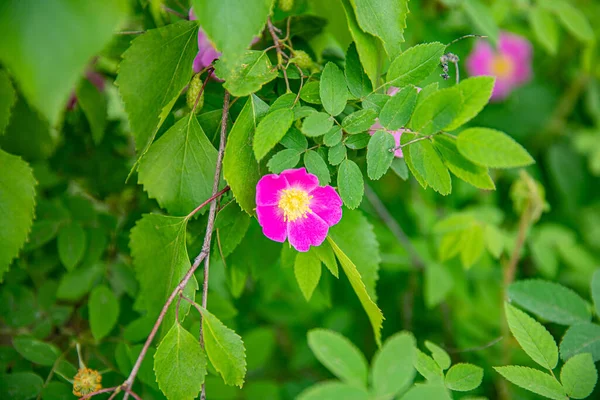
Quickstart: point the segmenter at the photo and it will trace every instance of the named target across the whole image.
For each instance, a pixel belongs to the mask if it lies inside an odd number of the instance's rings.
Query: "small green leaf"
[[[364,181],[359,167],[351,160],[346,159],[339,165],[337,182],[340,195],[344,203],[348,208],[353,209],[357,208],[362,201],[364,190]]]
[[[387,84],[398,87],[404,87],[410,84],[416,85],[425,79],[439,67],[440,59],[444,53],[446,46],[438,42],[421,44],[411,47],[395,58],[391,64],[387,74]]]
[[[428,341],[425,341],[425,345],[430,352],[431,352],[434,359],[439,366],[444,370],[448,369],[451,365],[451,361],[450,357],[446,351],[432,342]]]
[[[227,62],[225,59],[219,59],[215,65],[215,75],[224,80],[223,86],[230,92],[232,96],[240,97],[247,96],[261,89],[263,85],[271,81],[277,77],[277,71],[273,67],[265,51],[261,51],[247,50],[239,60]]]
[[[341,142],[343,136],[342,131],[342,130],[339,126],[335,126],[327,132],[325,134],[323,138],[323,142],[326,146],[331,147],[335,146]]]
[[[326,163],[320,155],[316,151],[310,150],[304,154],[304,163],[309,173],[316,175],[319,179],[319,183],[321,186],[325,186],[329,184],[331,180],[330,173]]]
[[[433,93],[415,107],[411,120],[411,124],[412,130],[424,134],[428,134],[437,132],[446,129],[459,114],[461,110],[461,94],[457,86],[452,87],[439,90]]]
[[[415,178],[418,182],[425,190],[428,186],[422,174],[424,170],[422,162],[422,155],[420,151],[415,151],[416,158],[413,160],[411,149],[411,146],[417,142],[410,144],[406,144],[416,139],[418,135],[408,132],[406,132],[401,135],[400,141],[403,146],[403,157],[409,169]]]
[[[99,144],[102,140],[107,123],[107,105],[104,96],[96,86],[92,84],[88,79],[83,79],[78,87],[76,91],[77,101],[79,105],[85,114],[91,130],[93,140],[95,144]]]
[[[440,366],[429,356],[421,351],[417,349],[416,351],[416,355],[413,361],[415,369],[425,378],[429,381],[436,383],[442,383],[444,377],[443,372]]]
[[[80,299],[89,292],[96,281],[104,272],[104,265],[98,262],[97,264],[85,265],[78,268],[63,275],[60,281],[57,291],[57,299],[75,301]]]
[[[454,279],[446,267],[437,263],[429,263],[425,270],[424,295],[426,307],[430,309],[436,307],[443,301],[444,301],[454,286]]]
[[[391,168],[401,179],[406,180],[409,178],[408,169],[406,162],[403,158],[394,157],[392,161]]]
[[[346,159],[347,153],[346,146],[341,142],[334,146],[329,149],[328,158],[328,162],[332,165],[337,165],[341,163]]]
[[[73,222],[62,227],[59,231],[57,241],[59,258],[64,266],[70,271],[72,271],[82,259],[86,251],[87,239],[86,233],[79,223]]]
[[[530,279],[526,280],[518,281],[509,286],[508,291],[509,299],[529,311],[546,320],[564,325],[573,325],[578,323],[589,322],[591,318],[591,314],[585,301],[577,294],[573,291],[557,283],[535,279]]]
[[[522,348],[532,359],[540,365],[550,370],[555,368],[558,361],[558,349],[552,336],[545,328],[545,327],[529,316],[506,302],[505,306],[507,321],[510,329]]]
[[[495,78],[488,76],[477,76],[463,80],[456,86],[461,94],[462,104],[459,112],[450,125],[445,128],[448,131],[453,131],[466,123],[475,117],[484,107],[488,102],[491,96],[494,86]]]
[[[204,308],[200,308],[203,317],[202,322],[206,352],[212,364],[221,375],[224,381],[228,385],[235,385],[241,388],[244,382],[246,371],[246,357],[244,345],[242,338],[229,328],[225,326],[222,322]]]
[[[346,80],[342,71],[332,62],[328,62],[322,72],[320,84],[320,95],[323,106],[330,115],[335,116],[341,113],[345,108],[348,96],[348,92],[346,84]]]
[[[333,118],[329,114],[321,112],[315,112],[310,115],[304,119],[302,126],[302,133],[309,137],[317,137],[323,135],[331,129],[333,125]]]
[[[600,360],[600,326],[592,323],[584,323],[582,324],[574,325],[569,328],[565,334],[560,344],[560,353],[562,360],[567,360],[576,354],[587,353],[591,353],[594,360],[594,362]]]
[[[600,317],[600,269],[597,269],[594,273],[592,277],[591,284],[591,296],[593,300],[595,308],[596,315]]]
[[[342,122],[342,128],[349,134],[355,134],[367,131],[375,122],[377,117],[377,113],[371,109],[364,109],[353,113],[345,117]]]
[[[461,262],[464,268],[467,269],[471,268],[481,257],[485,249],[485,240],[483,227],[477,223],[471,226],[462,232],[460,256]]]
[[[407,86],[402,89],[387,102],[383,107],[379,116],[380,123],[389,130],[397,130],[406,126],[412,115],[417,99],[417,89],[413,86]]]
[[[94,288],[91,293],[88,303],[90,326],[94,340],[99,341],[107,335],[108,335],[115,325],[118,319],[119,313],[119,303],[117,298],[109,288],[103,285],[101,285]]]
[[[27,360],[39,365],[48,366],[52,366],[60,354],[60,351],[53,345],[25,336],[21,336],[13,338],[13,346],[21,356]]]
[[[200,392],[207,372],[207,363],[206,356],[197,339],[179,324],[175,322],[159,345],[154,356],[154,370],[156,374],[156,380],[161,390],[168,399],[194,400]]]
[[[504,241],[504,236],[500,230],[496,227],[490,224],[485,226],[485,243],[487,249],[494,258],[498,259],[501,255],[504,249],[505,244]]]
[[[560,376],[563,387],[569,397],[576,399],[583,399],[589,396],[592,392],[596,384],[598,376],[591,353],[583,353],[571,357],[563,366],[561,370]]]
[[[495,370],[512,383],[527,390],[545,397],[556,400],[567,400],[564,389],[558,381],[550,375],[536,369],[520,366],[502,366],[500,367],[494,367]]]
[[[595,36],[594,31],[584,13],[565,0],[545,0],[541,2],[541,6],[553,12],[567,30],[580,40],[586,42],[593,41]]]
[[[321,261],[329,270],[337,279],[339,274],[337,262],[332,248],[329,242],[325,241],[319,246],[310,248],[310,252],[314,252]]]
[[[255,156],[258,162],[282,139],[292,124],[294,116],[293,111],[286,109],[280,109],[266,115],[258,125],[256,129],[256,133],[254,137],[253,146]]]
[[[229,256],[241,242],[249,228],[252,219],[245,213],[241,209],[236,203],[229,203],[220,210],[215,221],[215,227],[217,230],[218,241],[216,250],[224,257]]]
[[[366,388],[367,382],[367,362],[363,354],[345,337],[333,331],[322,329],[314,329],[308,332],[308,344],[317,359],[336,376],[345,383],[359,387]],[[335,245],[332,245],[335,252]]]
[[[488,6],[479,0],[464,0],[462,3],[464,10],[471,21],[478,29],[477,33],[485,35],[495,44],[497,43],[499,35],[499,28],[494,19],[492,12]]]
[[[395,141],[393,136],[385,130],[379,130],[372,136],[367,149],[367,174],[371,180],[378,180],[387,172],[394,158]]]
[[[477,164],[493,168],[505,168],[522,167],[534,163],[533,159],[526,150],[509,136],[502,132],[487,128],[470,128],[463,131],[458,135],[457,142],[457,146],[460,153],[468,159]]]
[[[292,126],[285,135],[280,142],[283,146],[289,149],[294,149],[300,152],[304,152],[308,147],[308,141],[306,137],[296,127]]]
[[[416,373],[413,364],[413,358],[415,357],[416,343],[414,336],[408,332],[401,332],[394,335],[385,341],[383,345],[377,352],[373,358],[371,372],[372,382],[375,394],[379,398],[392,398],[407,388],[413,381]]]
[[[459,363],[451,367],[445,377],[445,384],[450,390],[457,391],[469,391],[478,387],[482,381],[484,372],[482,368],[469,363]]]
[[[528,13],[530,25],[537,40],[549,54],[554,55],[557,53],[559,41],[559,31],[556,21],[550,12],[539,6],[532,6]]]
[[[278,174],[287,169],[293,168],[299,163],[301,154],[298,150],[294,149],[284,149],[273,155],[267,164],[268,169],[273,173]]]
[[[321,104],[320,91],[320,84],[318,80],[316,81],[312,81],[305,84],[300,91],[300,98],[304,101],[311,104]]]
[[[448,169],[445,165],[429,139],[425,139],[411,144],[405,147],[404,153],[410,152],[410,157],[411,163],[407,165],[416,169],[427,185],[431,186],[434,190],[443,195],[447,195],[452,191],[451,178]],[[403,133],[402,137],[406,136]]]
[[[356,43],[352,42],[349,47],[346,54],[345,75],[348,87],[350,92],[354,97],[359,98],[365,97],[372,92],[372,84],[364,70],[359,58],[356,46]]]
[[[370,400],[369,394],[366,389],[358,387],[348,384],[336,381],[331,381],[327,382],[318,383],[308,388],[299,394],[296,400],[336,400],[340,399],[349,400]]]
[[[313,293],[319,282],[321,275],[321,262],[317,255],[310,252],[299,252],[296,257],[294,265],[294,273],[299,286],[306,300],[309,301]]]
[[[351,135],[343,142],[347,147],[354,150],[359,150],[367,147],[369,140],[370,142],[371,136],[367,133],[360,133],[358,134]]]
[[[35,398],[41,392],[44,385],[44,382],[40,376],[31,372],[14,372],[9,374],[0,374],[0,398],[15,400],[29,400]]]

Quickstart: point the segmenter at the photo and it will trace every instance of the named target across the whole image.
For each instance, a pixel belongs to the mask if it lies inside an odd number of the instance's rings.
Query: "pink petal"
[[[341,220],[342,214],[342,200],[336,191],[330,186],[323,187],[316,187],[310,194],[312,197],[310,204],[310,210],[323,220],[330,226],[337,224]]]
[[[505,79],[497,76],[494,86],[492,94],[490,99],[493,101],[497,101],[505,99],[515,87],[515,83],[509,79]]]
[[[394,138],[396,147],[400,146],[401,135],[407,130],[405,129],[400,129],[396,131],[390,131]],[[402,149],[398,148],[394,153],[395,157],[402,158],[403,158],[403,154]]]
[[[305,218],[299,218],[292,222],[288,222],[288,239],[290,243],[297,251],[304,252],[308,251],[311,245],[313,246],[317,246],[321,245],[327,236],[329,226],[325,221],[315,214],[310,211]]]
[[[494,60],[495,54],[490,44],[482,40],[478,40],[473,50],[466,60],[466,67],[470,76],[488,75],[492,75],[491,62]]]
[[[284,171],[279,175],[283,178],[288,182],[289,186],[300,189],[310,192],[319,185],[318,179],[315,175],[308,173],[305,168],[301,168],[297,169],[289,169]]]
[[[284,220],[283,215],[278,206],[257,206],[256,211],[258,221],[262,228],[264,236],[274,241],[283,243],[286,239],[287,235],[287,224]]]
[[[283,174],[279,176],[275,174],[270,174],[262,177],[259,181],[256,188],[256,202],[257,206],[278,206],[280,191],[289,187],[287,180],[283,178]]]

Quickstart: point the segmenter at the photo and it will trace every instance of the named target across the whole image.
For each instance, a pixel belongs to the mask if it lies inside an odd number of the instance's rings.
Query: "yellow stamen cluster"
[[[494,74],[499,77],[508,77],[512,74],[514,69],[514,65],[511,59],[505,56],[501,55],[497,55],[494,59],[492,63],[492,70]]]
[[[102,387],[101,383],[102,377],[98,371],[87,368],[80,368],[74,378],[73,385],[73,394],[79,397],[81,397],[96,391],[100,390]]]
[[[278,206],[284,214],[284,221],[288,222],[292,222],[300,218],[306,218],[307,213],[310,211],[310,202],[313,197],[309,195],[306,191],[296,188],[292,188],[290,189],[282,189],[278,205]]]

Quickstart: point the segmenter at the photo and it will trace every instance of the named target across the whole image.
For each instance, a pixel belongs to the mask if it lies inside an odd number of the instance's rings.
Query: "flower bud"
[[[279,7],[282,11],[286,12],[290,11],[293,7],[294,5],[294,0],[279,0]]]
[[[102,387],[101,383],[102,377],[98,371],[87,368],[80,368],[74,378],[73,385],[73,394],[79,397],[81,397],[96,391],[100,390]]]
[[[195,110],[196,114],[202,109],[204,102],[204,92],[200,93],[203,84],[200,78],[200,74],[196,74],[192,79],[187,92],[186,99],[188,107],[192,110],[194,110],[194,105],[197,103]],[[200,96],[198,100],[199,94]]]
[[[299,67],[304,69],[308,69],[313,65],[313,61],[309,55],[304,51],[300,50],[294,50],[294,56],[292,60],[292,62],[296,63]]]

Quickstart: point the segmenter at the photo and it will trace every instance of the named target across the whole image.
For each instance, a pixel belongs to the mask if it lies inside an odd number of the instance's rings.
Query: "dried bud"
[[[282,11],[286,12],[290,11],[293,7],[294,5],[294,0],[279,0],[279,7]]]
[[[309,55],[304,51],[300,50],[295,50],[294,52],[294,56],[292,60],[297,65],[301,68],[306,69],[308,69],[313,66],[313,61]]]
[[[73,385],[73,394],[79,397],[81,397],[96,391],[100,390],[102,387],[101,383],[102,377],[98,371],[87,368],[81,368],[77,373],[74,378]]]
[[[194,110],[194,105],[197,103],[195,110],[196,114],[203,108],[204,98],[204,93],[200,94],[200,92],[202,89],[202,82],[200,79],[200,74],[196,74],[192,79],[187,92],[186,99],[188,107],[192,110]],[[200,96],[198,100],[199,94]]]

